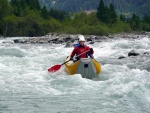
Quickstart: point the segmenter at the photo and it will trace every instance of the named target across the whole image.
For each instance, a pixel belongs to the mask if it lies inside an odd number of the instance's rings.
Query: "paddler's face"
[[[79,42],[81,46],[83,46],[85,42],[86,41],[81,41]]]

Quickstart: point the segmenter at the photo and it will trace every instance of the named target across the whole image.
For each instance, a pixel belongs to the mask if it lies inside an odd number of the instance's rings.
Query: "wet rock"
[[[133,50],[131,50],[128,54],[129,58],[131,56],[138,56],[140,54],[138,53]]]
[[[73,42],[78,41],[78,34],[74,35],[72,34],[62,34],[54,33],[50,33],[44,36],[38,37],[26,38],[28,39],[24,38],[26,39],[16,39],[15,38],[14,43],[41,43],[39,44],[48,43],[63,44],[68,42],[75,43]],[[102,42],[106,40],[110,40],[111,38],[111,40],[115,38],[130,38],[128,39],[133,38],[133,39],[135,38],[139,38],[143,37],[143,33],[142,36],[140,33],[139,35],[132,33],[122,33],[118,34],[106,36],[102,36],[90,35],[84,35],[86,40],[89,44],[94,44],[94,42]],[[146,34],[147,36],[149,35],[147,34]],[[145,34],[144,35],[145,37]]]
[[[86,42],[87,41],[94,41],[90,38],[87,38]]]
[[[144,52],[143,54],[145,55],[149,55],[150,53],[148,52]]]
[[[9,41],[4,41],[1,43],[5,43],[12,44],[15,42]]]
[[[69,47],[73,47],[73,43],[69,42],[67,42],[65,46],[66,48]]]
[[[150,72],[150,68],[146,68],[148,69],[146,70]]]
[[[24,39],[20,40],[22,39],[17,39],[13,40],[14,42],[15,43],[28,43],[28,41],[26,40],[22,40]]]
[[[120,59],[126,58],[127,57],[121,56],[117,58]]]
[[[109,36],[109,38],[114,39],[114,36]]]
[[[14,41],[14,43],[19,43],[21,42],[17,39],[16,39],[12,41]]]
[[[108,37],[106,36],[95,36],[95,42],[103,42],[103,41],[108,39]]]
[[[63,40],[65,40],[65,42],[67,42],[71,40],[73,38],[69,37],[67,37]]]
[[[89,44],[94,44],[94,41],[90,41],[92,42],[89,42]]]

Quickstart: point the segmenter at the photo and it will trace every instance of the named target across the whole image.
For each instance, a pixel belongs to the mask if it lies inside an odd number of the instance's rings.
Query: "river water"
[[[62,66],[60,70],[55,73],[48,73],[47,70],[50,67],[54,65],[63,63],[66,57],[69,55],[73,48],[64,48],[65,45],[45,44],[23,44],[1,43],[5,41],[8,42],[12,41],[11,37],[0,41],[0,113],[150,113],[150,38],[146,36],[136,39],[123,39],[119,38],[117,39],[107,40],[90,45],[95,51],[94,55],[96,60],[101,63],[102,68],[102,72],[96,77],[92,80],[87,79],[83,78],[78,74],[70,76],[64,71],[64,66]],[[133,49],[141,55],[133,57],[128,57],[128,53]],[[121,56],[125,56],[127,58],[121,59],[117,58]]]

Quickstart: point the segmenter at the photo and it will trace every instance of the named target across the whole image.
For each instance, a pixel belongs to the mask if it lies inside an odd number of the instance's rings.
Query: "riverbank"
[[[15,44],[16,43],[31,44],[44,44],[48,43],[61,44],[76,43],[78,39],[78,37],[77,39],[78,34],[62,34],[54,33],[50,33],[44,36],[38,37],[31,37],[17,38],[13,40]],[[143,37],[148,36],[150,39],[150,32],[134,32],[130,33],[120,33],[112,35],[106,36],[89,35],[84,35],[87,42],[91,44],[95,43],[96,42],[100,42],[106,40],[112,39],[125,38],[130,38],[128,39],[132,38],[134,39]]]

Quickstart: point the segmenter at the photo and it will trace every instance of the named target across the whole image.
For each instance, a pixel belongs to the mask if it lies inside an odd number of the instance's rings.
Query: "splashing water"
[[[124,39],[110,40],[98,43],[89,46],[94,48],[95,53],[94,55],[96,60],[101,63],[102,71],[99,76],[91,80],[83,78],[78,74],[70,76],[64,71],[63,65],[60,70],[55,73],[48,73],[47,70],[50,67],[56,64],[60,64],[64,62],[65,58],[69,55],[73,48],[64,48],[64,45],[34,44],[18,44],[0,43],[0,113],[44,113],[101,113],[150,113],[150,73],[149,69],[150,65],[150,39],[148,37],[144,37],[139,39]],[[141,55],[134,57],[127,57],[128,52],[133,49],[137,50]],[[121,56],[125,56],[127,58],[121,59],[117,58]],[[149,54],[144,55],[145,52],[149,53]],[[10,38],[5,40],[11,40]]]

